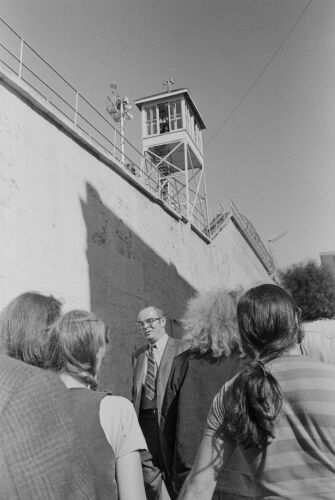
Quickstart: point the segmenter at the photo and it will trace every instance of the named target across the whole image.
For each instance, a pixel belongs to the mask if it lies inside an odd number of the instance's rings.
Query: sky
[[[175,88],[188,88],[207,126],[203,134],[207,189],[211,214],[216,213],[218,201],[228,209],[230,198],[255,226],[264,243],[284,231],[286,235],[270,245],[277,264],[281,268],[311,259],[320,262],[319,252],[335,251],[335,135],[335,1],[330,0],[0,0],[0,16],[101,112],[105,114],[105,104],[110,82],[116,80],[120,92],[131,100],[163,91],[163,81],[170,76],[175,80]],[[126,137],[140,147],[141,135],[140,112],[134,107],[134,119],[127,124]]]

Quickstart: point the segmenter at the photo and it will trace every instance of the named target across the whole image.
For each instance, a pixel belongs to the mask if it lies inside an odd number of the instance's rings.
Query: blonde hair
[[[243,292],[242,287],[230,290],[223,288],[198,293],[195,297],[189,300],[186,312],[181,320],[184,331],[183,337],[191,349],[200,351],[202,353],[210,352],[213,357],[228,356],[234,351],[242,354],[240,338],[238,330],[236,313],[237,309],[237,303]]]
[[[95,379],[97,363],[97,357],[100,347],[104,347],[107,341],[105,325],[95,314],[81,310],[72,310],[61,317],[50,329],[48,350],[46,363],[46,367],[56,372],[67,373],[94,389],[96,385]]]

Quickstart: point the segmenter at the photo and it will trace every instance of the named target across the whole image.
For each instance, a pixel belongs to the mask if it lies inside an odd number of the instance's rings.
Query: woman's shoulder
[[[193,350],[189,349],[188,349],[174,357],[172,371],[174,370],[178,372],[185,369],[191,361],[197,357],[197,355]]]
[[[109,420],[112,422],[119,422],[120,425],[126,422],[132,422],[136,417],[135,409],[132,403],[124,397],[107,394],[101,401],[100,406],[100,418]]]
[[[102,403],[108,407],[126,411],[135,411],[132,403],[126,398],[122,396],[119,396],[106,393],[105,397],[102,399]]]
[[[180,365],[184,365],[185,363],[190,364],[196,364],[200,361],[211,364],[215,363],[218,364],[222,362],[225,362],[227,358],[224,356],[218,358],[213,355],[210,350],[202,352],[198,349],[192,349],[191,348],[181,353],[175,357],[175,364]]]
[[[228,358],[224,357],[217,358],[213,356],[211,352],[209,351],[203,353],[198,349],[188,349],[175,357],[173,363],[173,367],[176,371],[185,369],[185,367],[191,367],[195,364],[196,369],[199,369],[199,365],[208,365],[210,366],[214,364],[218,366],[226,364]]]
[[[132,403],[124,397],[120,396],[106,395],[101,402],[99,414],[100,418],[100,423],[105,433],[107,440],[113,449],[116,457],[118,457],[134,451],[146,449],[146,444],[140,429],[135,411]]]
[[[192,351],[191,349],[187,349],[180,353],[174,359],[180,363],[185,361],[191,358],[192,356]]]

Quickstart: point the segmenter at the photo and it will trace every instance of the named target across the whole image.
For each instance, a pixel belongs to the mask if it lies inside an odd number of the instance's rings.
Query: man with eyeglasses
[[[133,403],[154,464],[162,473],[163,469],[163,462],[161,454],[159,431],[162,404],[166,387],[174,357],[184,351],[186,347],[183,341],[168,336],[166,332],[166,319],[162,310],[154,306],[149,306],[139,312],[137,325],[147,342],[133,354]],[[161,488],[161,481],[158,488],[159,492]]]

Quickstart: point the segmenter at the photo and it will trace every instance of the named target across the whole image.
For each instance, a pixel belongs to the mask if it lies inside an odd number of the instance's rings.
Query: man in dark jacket
[[[140,425],[147,443],[148,449],[152,456],[153,463],[161,472],[163,469],[159,431],[159,425],[163,400],[167,382],[174,357],[185,349],[185,344],[180,340],[169,337],[166,332],[166,319],[161,309],[154,306],[149,306],[140,311],[138,318],[138,325],[147,343],[133,354],[133,403],[138,416]],[[157,484],[158,496],[161,488],[160,480]],[[144,470],[144,479],[147,484],[148,479]]]

